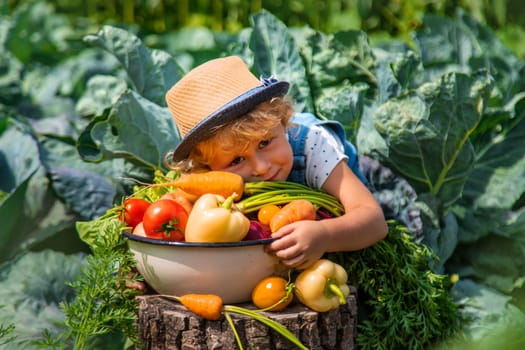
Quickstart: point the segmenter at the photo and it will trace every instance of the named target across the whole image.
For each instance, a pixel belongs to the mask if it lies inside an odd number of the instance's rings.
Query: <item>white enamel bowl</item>
[[[178,296],[189,293],[215,294],[221,296],[224,303],[243,303],[251,300],[251,292],[258,282],[269,275],[286,275],[286,268],[280,263],[278,259],[264,252],[264,245],[270,242],[274,239],[267,239],[244,241],[232,243],[195,243],[157,240],[125,232],[124,234],[128,239],[128,245],[137,262],[137,268],[148,284],[158,293]]]

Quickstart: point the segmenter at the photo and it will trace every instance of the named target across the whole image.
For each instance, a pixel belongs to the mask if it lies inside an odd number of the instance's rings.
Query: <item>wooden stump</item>
[[[138,296],[138,319],[139,337],[145,349],[166,350],[173,350],[238,349],[232,330],[224,317],[216,321],[206,320],[188,311],[180,304],[154,295]],[[281,312],[265,312],[264,315],[282,324],[290,331],[309,349],[314,350],[333,349],[350,350],[355,348],[355,333],[357,317],[356,290],[351,286],[351,293],[347,299],[347,303],[334,310],[323,313],[317,313],[295,302]],[[246,316],[235,314],[230,314],[245,349],[271,350],[276,349],[298,349],[292,343],[271,329],[261,323]],[[247,308],[253,308],[252,304],[240,305]]]

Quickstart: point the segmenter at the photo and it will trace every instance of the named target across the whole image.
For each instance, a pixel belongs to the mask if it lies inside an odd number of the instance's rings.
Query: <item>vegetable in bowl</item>
[[[264,245],[273,242],[273,238],[235,242],[212,243],[206,242],[187,242],[160,240],[124,232],[123,234],[127,239],[129,248],[134,256],[137,269],[151,287],[160,294],[173,295],[182,295],[191,293],[210,294],[215,294],[221,297],[225,303],[241,303],[250,301],[252,290],[261,279],[271,275],[284,275],[288,269],[275,257],[264,252]]]

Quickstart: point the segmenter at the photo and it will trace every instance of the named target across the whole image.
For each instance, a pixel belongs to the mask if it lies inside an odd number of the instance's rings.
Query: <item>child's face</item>
[[[286,131],[284,126],[280,124],[268,131],[264,138],[256,138],[249,142],[247,146],[244,143],[240,144],[223,145],[218,151],[213,159],[209,160],[208,164],[211,170],[219,170],[231,172],[238,174],[247,182],[260,181],[283,181],[287,179],[293,165],[293,153],[290,145],[286,137]]]

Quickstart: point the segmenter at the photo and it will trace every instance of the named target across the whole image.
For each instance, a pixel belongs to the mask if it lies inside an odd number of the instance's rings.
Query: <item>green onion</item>
[[[256,311],[234,305],[225,305],[223,309],[227,312],[231,312],[243,315],[248,316],[262,323],[271,328],[290,341],[300,349],[307,350],[309,349],[291,332],[287,328],[281,324],[265,316],[260,314]]]
[[[239,210],[246,214],[257,211],[263,207],[270,204],[279,205],[285,204],[295,199],[305,199],[310,201],[317,209],[321,208],[325,210],[333,216],[340,216],[344,214],[344,208],[337,198],[323,191],[310,188],[304,185],[296,183],[284,181],[262,181],[260,182],[249,182],[245,184],[244,199],[238,202],[237,206]]]
[[[224,315],[233,333],[240,350],[244,350],[244,348],[238,333],[233,321],[230,315],[226,310],[224,313]]]

